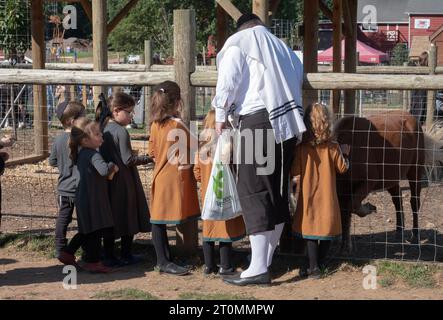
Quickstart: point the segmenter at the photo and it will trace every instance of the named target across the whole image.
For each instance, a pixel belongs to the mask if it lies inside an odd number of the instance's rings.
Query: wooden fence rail
[[[151,86],[156,85],[163,81],[170,80],[174,80],[174,72],[121,72],[109,71],[103,72],[81,71],[72,71],[60,70],[55,73],[51,70],[4,69],[0,69],[0,83],[32,84],[37,85],[59,84],[72,85],[80,84],[110,86],[125,86],[130,85]],[[312,73],[305,75],[303,89],[308,90],[368,90],[372,89],[381,90],[414,90],[418,89],[429,90],[439,90],[443,89],[443,75],[392,75],[370,74],[328,73]],[[209,71],[202,71],[198,70],[191,74],[191,85],[198,87],[215,87],[217,80],[217,73],[215,70]]]

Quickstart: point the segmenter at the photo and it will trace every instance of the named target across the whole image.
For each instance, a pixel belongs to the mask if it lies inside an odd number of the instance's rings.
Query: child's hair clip
[[[160,92],[165,93],[165,90],[162,88],[160,88],[159,91],[162,91]]]

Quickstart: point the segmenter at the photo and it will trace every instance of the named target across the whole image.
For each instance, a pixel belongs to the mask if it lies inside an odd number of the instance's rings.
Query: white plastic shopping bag
[[[218,139],[211,172],[211,176],[208,184],[203,206],[202,214],[201,216],[203,220],[222,220],[224,221],[232,219],[241,215],[242,211],[236,186],[236,181],[229,166],[231,155],[231,144],[229,132],[224,131]]]

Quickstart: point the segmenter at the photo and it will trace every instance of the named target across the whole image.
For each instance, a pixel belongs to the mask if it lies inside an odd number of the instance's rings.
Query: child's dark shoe
[[[309,268],[303,267],[301,267],[299,272],[299,276],[302,278],[316,279],[320,279],[321,277],[321,272],[319,268],[316,268],[311,271]]]
[[[158,268],[160,273],[166,273],[180,276],[189,274],[189,270],[188,269],[175,264],[176,263],[170,262],[164,265],[158,265],[157,268]]]
[[[209,267],[205,265],[203,272],[205,276],[206,274],[207,276],[213,274],[214,274],[218,271],[213,267]]]
[[[237,273],[235,269],[236,268],[230,267],[232,268],[226,268],[220,267],[218,273],[218,275],[223,276],[228,276],[235,275]]]
[[[121,260],[122,264],[126,266],[131,265],[137,264],[143,262],[143,256],[141,255],[134,255],[130,254],[132,255],[126,257],[122,257]]]
[[[107,267],[112,268],[118,268],[123,266],[124,264],[121,260],[115,257],[110,257],[112,258],[106,258],[102,260],[102,264]]]
[[[60,252],[57,258],[58,258],[59,261],[65,265],[72,265],[76,266],[77,265],[75,256],[74,255],[64,251],[60,251]]]
[[[114,271],[113,269],[104,265],[100,262],[96,262],[98,263],[87,263],[82,266],[83,269],[90,272],[91,273],[110,273]]]

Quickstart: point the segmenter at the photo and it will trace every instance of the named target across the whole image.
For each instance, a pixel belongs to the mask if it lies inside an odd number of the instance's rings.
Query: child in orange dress
[[[242,239],[245,235],[245,228],[242,215],[233,219],[225,221],[203,220],[203,250],[205,263],[204,274],[208,275],[217,272],[215,263],[214,250],[215,242],[219,241],[220,261],[220,267],[218,270],[218,275],[226,275],[233,274],[235,270],[232,265],[231,258],[232,242]],[[216,136],[215,129],[215,110],[210,110],[207,115],[204,121],[204,129],[201,134],[202,141],[199,150],[195,156],[194,175],[197,181],[201,182],[200,188],[200,192],[202,203],[204,202],[208,184],[210,180],[213,161],[212,151],[216,145],[215,140]]]
[[[197,142],[179,116],[179,108],[181,104],[180,88],[175,82],[165,81],[156,87],[152,98],[151,117],[152,122],[149,143],[149,154],[155,162],[152,184],[151,211],[152,236],[157,258],[157,266],[161,272],[177,275],[186,275],[189,270],[174,263],[171,260],[166,228],[166,224],[178,225],[193,219],[197,219],[200,215],[196,183],[191,162],[191,146]]]
[[[330,115],[326,106],[317,103],[308,107],[305,114],[304,121],[308,130],[305,134],[302,143],[297,147],[291,172],[294,177],[300,175],[300,189],[295,216],[292,227],[296,236],[303,238],[306,242],[309,261],[309,269],[301,269],[301,275],[317,278],[321,275],[319,265],[322,265],[330,247],[331,241],[341,235],[341,217],[336,188],[336,172],[343,173],[347,171],[349,163],[346,157],[349,153],[350,145],[340,145],[333,141]]]

